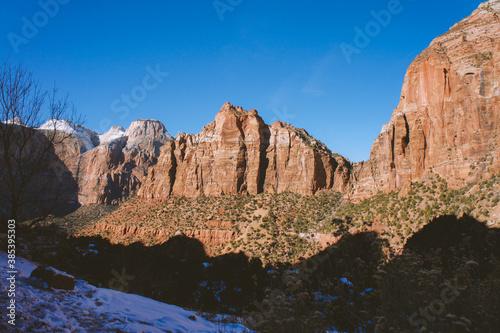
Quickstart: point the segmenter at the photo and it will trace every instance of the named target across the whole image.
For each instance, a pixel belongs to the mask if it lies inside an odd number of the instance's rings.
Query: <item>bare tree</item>
[[[72,135],[65,132],[56,130],[58,122],[49,122],[50,127],[42,131],[37,128],[50,119],[68,119],[75,124],[81,123],[81,117],[77,117],[75,110],[68,102],[68,97],[58,99],[56,87],[51,92],[43,90],[30,72],[22,65],[12,65],[6,60],[0,68],[0,211],[9,218],[19,219],[22,215],[25,207],[37,203],[47,202],[54,199],[54,193],[44,193],[49,187],[53,191],[58,189],[54,184],[54,170],[49,169],[56,158],[55,149]]]

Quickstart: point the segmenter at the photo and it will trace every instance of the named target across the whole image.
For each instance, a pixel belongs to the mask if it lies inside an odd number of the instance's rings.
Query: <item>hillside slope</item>
[[[236,324],[223,324],[211,322],[201,317],[192,311],[188,311],[176,306],[163,303],[137,295],[124,293],[116,290],[94,287],[81,280],[77,280],[75,289],[70,291],[48,288],[33,278],[28,278],[37,265],[23,258],[16,258],[18,267],[16,302],[18,306],[15,330],[12,326],[5,322],[7,317],[3,314],[0,324],[0,331],[5,332],[13,331],[34,332],[205,332],[249,332],[244,326]],[[2,269],[0,275],[0,286],[3,290],[7,290],[7,269]],[[0,267],[7,268],[7,256],[6,252],[0,252]],[[7,295],[3,292],[0,297],[3,301],[8,302]]]

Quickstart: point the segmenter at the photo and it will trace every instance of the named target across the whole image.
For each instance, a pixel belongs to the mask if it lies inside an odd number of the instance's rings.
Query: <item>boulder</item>
[[[54,268],[45,266],[40,266],[33,270],[30,276],[31,277],[37,278],[47,283],[49,287],[56,289],[74,290],[75,285],[75,281],[74,277],[66,273],[60,271]]]

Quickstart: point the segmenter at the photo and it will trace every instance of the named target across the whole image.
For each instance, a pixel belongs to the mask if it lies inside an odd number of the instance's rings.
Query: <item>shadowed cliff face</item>
[[[77,154],[79,148],[76,141],[72,136],[65,139],[60,136],[47,132],[39,131],[22,125],[14,124],[6,125],[0,122],[1,131],[3,131],[3,137],[10,137],[10,142],[3,141],[0,145],[0,216],[4,219],[15,219],[22,220],[45,216],[50,213],[57,215],[65,215],[79,207],[77,196],[77,184],[71,173],[66,166],[65,161],[59,156]],[[7,226],[2,223],[2,228]]]
[[[270,126],[266,125],[256,110],[246,111],[227,102],[216,116],[215,121],[205,126],[201,132],[195,135],[185,135],[174,141],[170,141],[161,148],[161,154],[156,165],[149,169],[148,174],[140,191],[141,196],[148,199],[157,199],[164,198],[172,194],[188,196],[234,194],[247,192],[251,194],[290,191],[302,194],[312,194],[323,189],[333,189],[343,192],[347,190],[350,177],[350,163],[340,156],[336,157],[322,144],[313,139],[303,130],[294,128],[284,123],[276,122]]]
[[[427,49],[415,59],[407,71],[399,104],[388,123],[384,125],[380,134],[373,144],[369,161],[360,164],[356,167],[358,180],[354,197],[367,197],[379,190],[388,191],[402,188],[419,179],[431,171],[439,174],[452,185],[461,186],[488,170],[484,166],[473,171],[482,158],[490,167],[490,173],[500,170],[500,114],[499,110],[500,38],[500,2],[497,0],[484,3],[470,16],[456,24],[444,35],[435,39]]]

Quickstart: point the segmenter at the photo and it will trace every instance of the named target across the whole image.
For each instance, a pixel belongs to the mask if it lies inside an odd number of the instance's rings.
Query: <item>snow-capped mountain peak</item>
[[[38,128],[41,130],[55,130],[67,133],[72,135],[76,137],[81,146],[81,153],[92,149],[99,144],[99,138],[97,133],[80,125],[78,125],[68,120],[62,119],[50,119]]]

